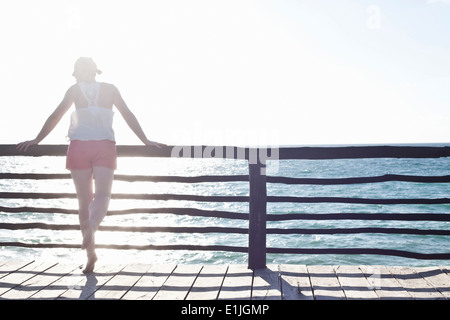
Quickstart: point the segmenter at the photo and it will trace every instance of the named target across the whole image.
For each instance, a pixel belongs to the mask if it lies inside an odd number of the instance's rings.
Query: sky
[[[49,115],[58,105],[67,90],[75,81],[72,75],[74,61],[81,56],[92,57],[103,72],[96,80],[115,84],[130,108],[138,118],[149,139],[172,145],[202,144],[247,146],[252,145],[363,144],[450,143],[450,0],[444,0],[313,0],[149,0],[73,0],[6,0],[0,2],[0,83],[3,113],[0,119],[0,144],[12,144],[35,137]],[[114,122],[118,144],[141,144],[116,111]],[[72,108],[42,144],[65,144]]]

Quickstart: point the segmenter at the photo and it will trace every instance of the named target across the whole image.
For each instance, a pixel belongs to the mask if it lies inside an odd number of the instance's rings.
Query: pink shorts
[[[75,169],[87,169],[99,166],[110,168],[115,170],[117,167],[117,154],[115,142],[108,140],[91,140],[87,141],[77,140],[71,140],[67,153],[66,162],[66,169],[70,170]]]

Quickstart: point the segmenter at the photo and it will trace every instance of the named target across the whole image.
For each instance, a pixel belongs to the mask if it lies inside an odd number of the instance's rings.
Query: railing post
[[[258,163],[254,164],[249,161],[249,181],[250,187],[249,210],[249,262],[248,269],[258,269],[266,267],[266,204],[267,196],[266,185],[265,164]]]

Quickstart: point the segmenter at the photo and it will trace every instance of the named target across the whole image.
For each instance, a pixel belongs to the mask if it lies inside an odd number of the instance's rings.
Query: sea
[[[377,159],[304,160],[272,160],[267,163],[266,175],[305,178],[340,178],[377,176],[387,174],[438,176],[450,175],[450,158],[422,159],[381,158]],[[311,234],[299,235],[291,234],[267,234],[267,247],[286,248],[373,248],[402,250],[423,253],[450,253],[450,237],[443,235],[415,235],[363,233],[359,234]],[[383,182],[370,184],[336,185],[292,185],[267,183],[268,196],[383,198],[450,198],[450,183]],[[243,160],[183,158],[137,158],[119,157],[117,174],[168,176],[237,175],[248,175],[248,163]],[[107,263],[194,264],[248,264],[248,254],[222,251],[136,250],[96,249],[100,260]],[[244,247],[248,246],[248,234],[190,233],[146,233],[97,231],[96,242],[100,244],[139,245],[220,245]],[[437,213],[450,214],[450,204],[432,204],[384,205],[329,203],[267,203],[267,214],[308,213]],[[419,266],[448,265],[449,260],[424,260],[381,255],[303,254],[267,254],[267,264],[346,265],[398,265]],[[182,183],[114,181],[113,193],[127,193],[249,196],[249,182]],[[248,220],[235,220],[220,218],[155,213],[151,214],[134,214],[107,216],[101,225],[122,226],[248,227]],[[310,220],[268,221],[267,228],[357,228],[370,227],[450,230],[450,222],[410,221]],[[200,202],[173,200],[133,200],[111,199],[110,210],[170,207],[228,211],[248,214],[249,207],[247,202]],[[1,246],[0,251],[0,261],[11,260],[45,260],[72,263],[85,263],[85,253],[82,249],[46,248],[28,248]],[[0,157],[0,173],[67,173],[64,157]],[[0,242],[49,243],[81,244],[81,235],[80,231],[24,230],[10,230],[0,229]],[[71,179],[56,180],[0,180],[0,192],[28,192],[75,193]],[[78,215],[27,212],[17,213],[0,212],[0,223],[17,223],[78,224]],[[77,209],[77,199],[0,199],[0,207],[21,207],[26,206]]]

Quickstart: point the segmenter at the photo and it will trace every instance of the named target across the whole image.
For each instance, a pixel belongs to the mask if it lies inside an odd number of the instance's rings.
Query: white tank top
[[[115,135],[112,127],[114,112],[110,109],[98,106],[98,99],[101,83],[96,82],[90,83],[80,82],[78,84],[82,92],[88,103],[88,107],[76,109],[72,114],[68,135],[69,140],[108,140],[115,141]]]

